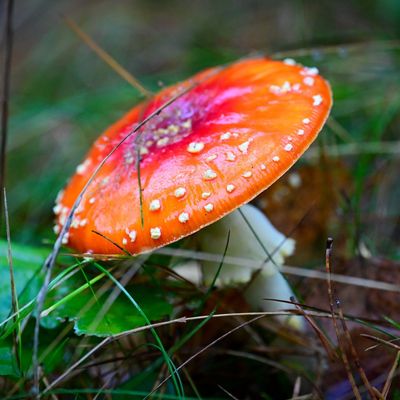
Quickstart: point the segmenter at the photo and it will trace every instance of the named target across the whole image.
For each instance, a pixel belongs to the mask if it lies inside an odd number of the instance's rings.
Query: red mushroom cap
[[[319,74],[317,70],[296,65],[290,60],[283,62],[257,58],[237,62],[221,69],[208,70],[196,75],[189,80],[163,90],[150,100],[135,107],[99,137],[63,192],[59,196],[55,209],[58,229],[62,226],[77,197],[101,161],[141,121],[183,89],[195,83],[193,88],[168,106],[130,137],[113,153],[89,185],[76,212],[67,237],[69,246],[83,253],[114,254],[122,252],[112,241],[134,255],[168,244],[199,230],[247,202],[266,189],[291,167],[315,139],[327,118],[332,102],[330,86]],[[140,168],[144,222],[142,227],[136,157],[138,144],[141,155]],[[98,231],[109,240],[92,232]]]

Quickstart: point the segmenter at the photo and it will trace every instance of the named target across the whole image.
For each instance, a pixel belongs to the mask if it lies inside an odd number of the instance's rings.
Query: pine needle
[[[389,373],[386,381],[382,391],[382,398],[387,399],[393,379],[395,375],[396,369],[398,368],[400,360],[400,351],[398,351],[395,358],[394,362]]]
[[[332,283],[330,278],[331,268],[331,257],[332,251],[333,239],[328,238],[326,246],[326,256],[325,260],[326,264],[326,271],[328,275],[327,283],[328,289],[329,304],[332,317],[332,321],[338,342],[340,349],[340,355],[343,365],[345,369],[350,383],[355,397],[357,400],[361,400],[362,398],[355,381],[351,368],[342,339],[339,329],[336,313],[334,309],[334,303],[333,288]]]
[[[139,91],[142,96],[147,97],[152,96],[152,93],[145,88],[138,80],[94,41],[90,36],[80,29],[76,23],[68,17],[64,17],[64,19],[69,28],[93,51],[95,52],[98,57],[108,65],[121,77],[132,86]]]

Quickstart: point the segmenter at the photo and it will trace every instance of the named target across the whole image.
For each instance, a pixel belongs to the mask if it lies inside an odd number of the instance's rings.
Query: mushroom
[[[204,71],[184,82],[162,90],[149,101],[138,105],[105,131],[97,140],[65,189],[58,197],[54,211],[57,217],[56,234],[60,229],[77,197],[99,164],[110,151],[143,120],[178,93],[194,84],[191,89],[166,107],[120,146],[98,172],[86,190],[64,241],[69,246],[82,253],[113,254],[123,252],[118,246],[135,255],[161,247],[194,233],[221,219],[252,199],[267,188],[290,168],[315,139],[328,116],[332,101],[329,84],[320,76],[315,68],[306,68],[287,59],[283,62],[260,58],[242,60],[227,66]],[[235,235],[243,241],[248,238]],[[263,233],[261,240],[268,240]]]

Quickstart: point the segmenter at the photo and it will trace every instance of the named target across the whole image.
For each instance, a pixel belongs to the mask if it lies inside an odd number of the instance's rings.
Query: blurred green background
[[[296,258],[288,260],[293,266],[320,268],[324,260],[324,242],[328,234],[335,238],[335,272],[393,283],[400,281],[400,0],[274,0],[236,0],[148,1],[16,0],[14,14],[14,42],[6,181],[13,246],[16,265],[25,265],[28,250],[15,244],[50,245],[54,240],[52,206],[57,195],[100,133],[142,99],[139,93],[93,53],[67,25],[63,17],[70,18],[150,90],[181,80],[206,67],[228,62],[252,54],[263,54],[276,58],[292,57],[307,66],[316,66],[332,85],[334,100],[332,115],[317,141],[292,170],[300,174],[304,185],[296,192],[284,188],[288,174],[273,186],[258,202],[278,228],[297,239]],[[400,318],[399,294],[339,284],[338,297],[343,303],[345,312],[360,317],[382,319],[387,316],[398,322]],[[205,370],[195,367],[196,381],[205,387],[211,378],[225,374],[239,389],[254,394],[266,381],[265,370],[241,360],[236,364],[225,358],[225,348],[219,363],[205,361]],[[290,277],[294,288],[306,305],[328,308],[326,286],[315,280]],[[376,371],[376,376],[386,376],[388,368],[387,354],[378,347],[377,356],[364,352],[365,345],[360,353],[367,371]],[[330,364],[321,387],[341,391],[342,379],[346,379],[342,366],[336,371]],[[289,397],[287,380],[274,368],[268,369],[268,393],[277,385]],[[227,348],[253,350],[241,336],[237,341],[227,344]],[[242,388],[242,380],[235,381],[239,366],[246,369],[248,388]],[[208,340],[212,336],[208,327],[200,333]],[[70,344],[73,349],[81,338],[71,338]],[[240,309],[228,296],[228,305]],[[268,329],[259,330],[270,338]],[[233,288],[233,299],[240,298]],[[300,370],[311,368],[300,363]],[[0,6],[4,20],[4,1]],[[81,384],[85,388],[90,379]],[[253,386],[253,380],[262,384]]]
[[[16,1],[14,17],[15,32],[12,77],[11,110],[7,168],[7,183],[13,240],[34,243],[53,240],[51,208],[57,193],[63,186],[95,138],[110,124],[140,100],[138,93],[97,57],[68,27],[63,19],[66,15],[150,89],[156,90],[160,82],[167,84],[185,78],[207,66],[223,63],[255,52],[279,57],[292,54],[292,50],[305,49],[294,53],[296,59],[305,64],[317,66],[333,86],[335,101],[333,121],[319,140],[324,146],[356,144],[356,152],[343,158],[352,174],[354,185],[346,194],[350,200],[352,221],[362,225],[362,230],[378,250],[399,256],[397,248],[399,232],[398,180],[400,80],[399,66],[400,2],[396,0],[320,1],[308,0],[250,1],[125,1],[32,0]],[[389,142],[389,152],[374,148],[376,142]],[[358,147],[373,141],[371,152],[357,151]],[[373,220],[362,217],[373,211]],[[376,212],[383,225],[376,224]],[[347,46],[355,43],[369,43],[365,45]]]

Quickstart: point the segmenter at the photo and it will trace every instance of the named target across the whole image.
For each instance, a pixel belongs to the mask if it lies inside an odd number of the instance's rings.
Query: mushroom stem
[[[292,255],[295,247],[294,240],[286,237],[276,229],[262,212],[252,205],[244,205],[238,210],[234,211],[217,222],[205,228],[196,234],[196,243],[199,250],[210,253],[221,254],[225,250],[228,234],[230,233],[226,256],[231,257],[246,258],[257,262],[251,266],[231,264],[227,261],[223,264],[216,281],[216,286],[223,286],[241,283],[250,283],[247,287],[244,294],[246,299],[252,307],[267,311],[275,311],[291,309],[296,307],[278,301],[283,300],[288,301],[294,294],[287,281],[278,269],[284,262],[285,257]],[[210,261],[203,261],[201,265],[202,277],[205,284],[211,284],[218,271],[219,263]],[[195,283],[199,283],[199,272],[193,270],[200,267],[200,263],[190,263],[178,266],[178,272],[191,281],[196,276]],[[297,329],[302,329],[303,325],[301,317],[294,316],[290,317],[283,316],[278,319]],[[275,301],[265,299],[275,299]]]

